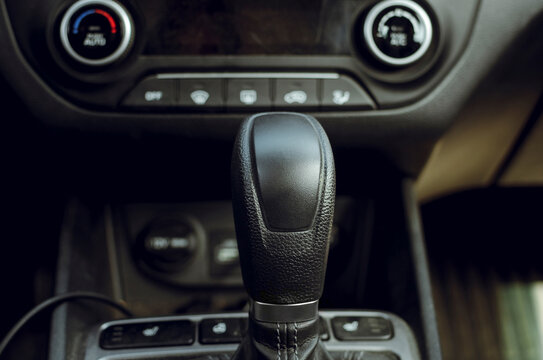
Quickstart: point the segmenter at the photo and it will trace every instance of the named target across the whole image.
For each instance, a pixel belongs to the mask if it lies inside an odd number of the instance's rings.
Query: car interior
[[[3,109],[3,239],[1,252],[0,359],[161,360],[259,359],[264,360],[543,360],[543,6],[542,0],[40,0],[0,0],[0,103]]]

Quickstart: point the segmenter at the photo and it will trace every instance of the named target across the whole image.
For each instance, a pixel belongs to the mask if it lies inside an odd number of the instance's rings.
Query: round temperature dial
[[[85,65],[96,66],[106,65],[114,62],[126,55],[133,41],[134,32],[131,17],[125,8],[120,4],[112,0],[80,0],[72,5],[63,16],[60,27],[60,37],[62,45],[68,54],[75,60]]]
[[[375,5],[368,13],[364,22],[364,39],[368,49],[375,58],[386,65],[397,66],[405,66],[416,62],[426,54],[431,44],[433,35],[432,23],[428,14],[419,4],[409,0],[386,0]]]

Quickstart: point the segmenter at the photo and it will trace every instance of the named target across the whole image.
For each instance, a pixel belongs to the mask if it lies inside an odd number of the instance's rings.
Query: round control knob
[[[406,66],[414,63],[423,57],[427,52],[431,44],[433,35],[432,22],[427,12],[418,4],[410,0],[387,0],[376,4],[368,13],[364,22],[363,34],[366,45],[372,55],[382,63],[392,66]]]
[[[134,27],[130,15],[122,5],[112,0],[80,0],[72,5],[63,16],[60,26],[60,37],[62,45],[71,58],[83,64],[93,66],[101,66],[113,63],[125,56],[133,43],[134,33]]]

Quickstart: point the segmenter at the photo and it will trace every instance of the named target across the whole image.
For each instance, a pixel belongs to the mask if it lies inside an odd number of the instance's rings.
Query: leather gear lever
[[[252,300],[248,334],[233,359],[328,359],[329,355],[319,343],[318,300],[322,296],[335,198],[335,171],[332,150],[326,134],[319,123],[313,117],[295,113],[262,113],[250,117],[242,124],[235,144],[232,161],[232,188],[234,215],[244,284]]]

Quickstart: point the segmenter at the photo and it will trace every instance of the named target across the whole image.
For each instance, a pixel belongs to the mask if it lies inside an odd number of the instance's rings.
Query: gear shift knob
[[[262,113],[248,118],[242,125],[237,138],[232,159],[232,184],[234,215],[244,284],[253,302],[259,306],[256,310],[257,320],[262,309],[268,307],[264,312],[269,321],[298,321],[303,320],[274,319],[273,316],[289,316],[282,305],[289,305],[289,309],[312,302],[315,310],[322,294],[328,253],[335,198],[335,172],[333,156],[329,141],[322,127],[313,117],[295,113]]]

